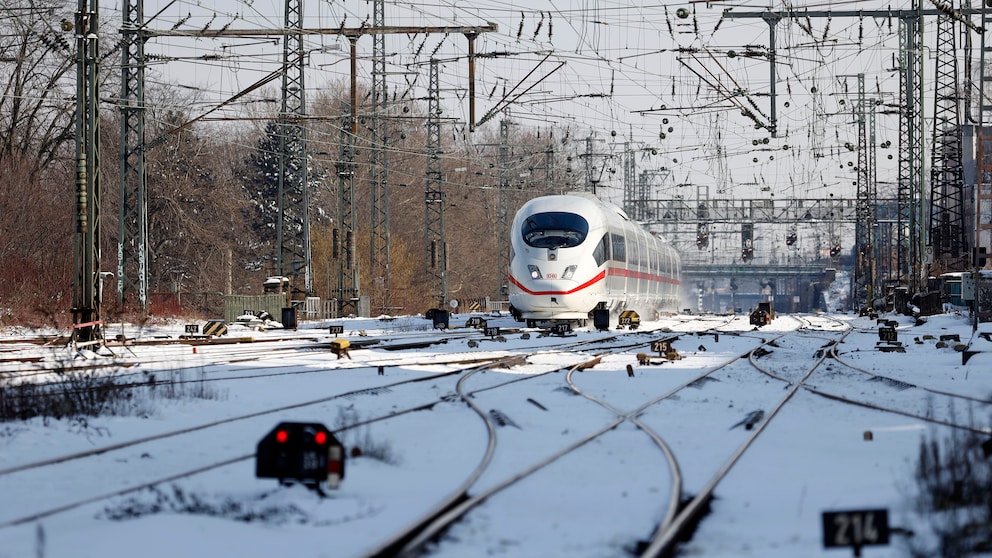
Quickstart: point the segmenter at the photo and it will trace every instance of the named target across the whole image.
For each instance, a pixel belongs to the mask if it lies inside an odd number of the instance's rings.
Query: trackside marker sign
[[[854,549],[854,556],[861,556],[860,547],[872,545],[888,545],[890,533],[888,521],[888,513],[886,509],[869,509],[865,510],[830,511],[822,513],[823,546],[827,548],[850,547]]]

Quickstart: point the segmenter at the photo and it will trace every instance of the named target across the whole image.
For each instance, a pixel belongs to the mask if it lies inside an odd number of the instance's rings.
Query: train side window
[[[625,239],[622,234],[610,233],[612,248],[612,255],[614,260],[620,262],[626,262],[626,252]]]
[[[593,255],[597,266],[602,266],[609,258],[609,235],[607,232],[602,238],[594,250]]]

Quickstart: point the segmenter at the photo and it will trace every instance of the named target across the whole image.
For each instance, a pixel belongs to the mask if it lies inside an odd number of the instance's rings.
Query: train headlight
[[[528,270],[532,279],[541,279],[543,278],[542,274],[540,270],[537,266],[533,265],[528,265]]]
[[[566,268],[561,278],[566,280],[571,279],[577,269],[577,265],[571,265]]]

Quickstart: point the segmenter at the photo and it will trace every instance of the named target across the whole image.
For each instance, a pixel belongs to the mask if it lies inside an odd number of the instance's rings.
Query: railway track
[[[667,506],[659,506],[661,519],[649,537],[645,537],[635,551],[642,556],[670,555],[679,541],[688,539],[706,511],[717,487],[776,417],[800,391],[822,394],[810,385],[810,378],[833,365],[837,348],[854,330],[845,323],[833,320],[821,321],[814,326],[807,319],[800,336],[789,336],[789,347],[782,346],[783,334],[768,335],[759,344],[727,362],[709,369],[679,386],[628,411],[624,411],[600,397],[587,393],[572,382],[573,370],[567,376],[574,391],[598,403],[615,415],[615,420],[528,468],[510,476],[504,481],[470,496],[466,495],[456,507],[434,521],[431,526],[416,537],[400,554],[415,555],[430,547],[430,553],[437,556],[458,555],[462,540],[471,547],[480,543],[471,539],[471,533],[482,529],[472,523],[470,512],[498,494],[511,491],[513,486],[591,441],[613,432],[624,420],[630,420],[662,451],[671,475],[671,490]],[[742,370],[730,370],[732,364],[745,363],[752,369],[769,375],[787,386],[785,395],[775,395],[779,390],[770,385],[765,399],[756,409],[743,414],[745,418],[731,427],[748,434],[733,444],[733,451],[721,452],[722,445],[716,444],[711,468],[712,476],[704,483],[695,482],[690,496],[682,497],[682,474],[676,460],[677,453],[664,440],[665,428],[653,428],[639,418],[661,402],[674,399],[690,389],[705,393],[710,382],[728,382]],[[763,364],[777,351],[789,355],[777,361],[775,373]],[[967,428],[961,425],[930,419],[931,423]],[[856,400],[835,397],[849,405],[860,404]],[[458,529],[459,520],[469,525]],[[796,355],[804,355],[808,359],[798,360]],[[498,552],[498,548],[490,548],[490,552]],[[427,546],[432,540],[436,547]],[[874,407],[889,412],[894,410]]]
[[[71,466],[76,461],[139,451],[141,456],[150,455],[156,451],[142,449],[164,440],[197,436],[202,438],[205,432],[211,437],[231,435],[232,427],[247,421],[257,423],[257,419],[339,401],[353,407],[359,400],[380,399],[382,395],[419,383],[443,381],[467,372],[523,364],[527,357],[519,354],[508,355],[504,353],[486,355],[466,353],[462,356],[448,356],[443,360],[436,357],[411,356],[404,359],[370,360],[364,364],[342,361],[347,366],[339,371],[353,372],[363,371],[366,376],[376,372],[387,362],[391,365],[389,379],[401,375],[400,370],[407,370],[405,379],[386,381],[385,376],[379,381],[366,387],[263,409],[115,443],[20,464],[0,469],[0,487],[5,483],[24,483],[26,475],[37,474],[46,478],[64,479],[68,482],[79,482],[78,476],[51,470],[60,467]],[[152,474],[150,480],[137,480],[132,473],[127,489],[111,490],[28,513],[22,511],[30,506],[20,506],[19,516],[0,519],[0,529],[23,524],[99,501],[131,493],[163,483],[175,481],[253,458],[255,453],[244,453],[178,472],[171,471],[167,474]],[[336,425],[336,432],[344,432],[418,411],[428,410],[451,399],[451,395],[442,390],[439,395],[425,398],[423,402],[400,408],[392,406],[376,415],[362,417],[349,423]],[[556,344],[565,346],[570,350],[600,344],[616,335],[595,335],[580,341],[568,339]],[[46,492],[39,493],[41,499],[58,499],[57,494],[61,489],[49,481]],[[568,355],[552,345],[532,354],[541,355],[555,354],[560,357]],[[415,372],[417,368],[448,368],[448,371],[431,373]],[[188,440],[187,445],[210,445],[205,440]],[[250,431],[253,439],[262,429],[258,427]],[[265,377],[291,373],[292,372],[261,374]],[[111,460],[129,462],[128,458]],[[222,433],[213,432],[224,428]]]
[[[474,334],[423,344],[422,332],[408,334],[396,350],[353,351],[353,361],[306,350],[251,353],[242,368],[237,354],[223,354],[224,362],[204,367],[209,381],[232,386],[239,400],[213,403],[217,408],[252,412],[221,412],[221,420],[185,420],[174,428],[114,437],[127,440],[68,451],[54,451],[44,458],[0,465],[0,491],[16,495],[37,482],[36,501],[10,500],[16,512],[0,516],[0,542],[36,523],[99,507],[111,515],[152,503],[171,487],[200,494],[230,493],[265,484],[250,480],[254,443],[279,418],[311,420],[320,415],[342,439],[352,448],[364,435],[392,447],[396,461],[357,460],[341,489],[321,498],[272,487],[254,493],[259,501],[275,496],[314,510],[307,520],[315,537],[343,541],[335,556],[452,555],[487,547],[493,552],[527,549],[537,538],[551,534],[583,555],[664,555],[680,544],[706,549],[701,542],[678,543],[737,504],[741,487],[727,477],[755,474],[750,464],[791,433],[790,418],[822,408],[856,409],[867,417],[894,417],[943,428],[970,429],[951,409],[989,405],[985,396],[910,380],[887,367],[884,373],[861,362],[875,331],[863,322],[816,316],[778,316],[774,327],[752,328],[745,317],[665,318],[644,331],[581,332],[575,337],[540,337],[537,331],[513,332],[506,344]],[[543,495],[557,486],[570,503],[562,504],[588,532],[572,537],[568,522],[550,520],[542,531],[521,523],[521,510],[537,485]],[[569,479],[581,479],[611,515],[598,532],[587,527],[597,507],[583,504],[583,490]],[[683,360],[668,360],[653,353],[652,341],[676,336],[673,345]],[[867,429],[886,440],[902,427],[899,419],[881,418]],[[389,474],[389,485],[408,488],[388,493],[374,490],[371,474]],[[602,471],[612,479],[600,487],[585,463],[611,464]],[[240,388],[256,384],[269,387],[265,399],[241,394]],[[93,469],[114,482],[87,479]],[[933,402],[929,411],[918,412],[921,398]],[[716,497],[720,498],[715,517],[706,517]],[[450,433],[444,437],[419,435],[434,430]],[[637,462],[622,457],[636,446]],[[569,427],[546,428],[560,423],[569,416]],[[348,524],[346,537],[337,524]]]
[[[462,396],[484,422],[489,433],[489,449],[481,467],[486,467],[486,472],[477,472],[471,478],[471,486],[466,486],[442,506],[420,519],[411,530],[396,538],[404,544],[392,542],[366,555],[371,556],[401,555],[412,556],[428,551],[433,555],[461,555],[457,541],[464,538],[458,527],[458,522],[472,521],[473,513],[491,500],[514,502],[518,505],[527,500],[526,489],[520,487],[532,479],[549,477],[548,469],[562,470],[583,462],[582,454],[610,441],[623,440],[621,447],[632,442],[630,431],[617,431],[618,426],[628,420],[647,436],[646,440],[658,447],[659,468],[652,468],[643,463],[631,463],[622,471],[633,479],[630,488],[622,494],[656,493],[656,490],[646,491],[637,482],[652,482],[633,472],[646,470],[655,484],[665,476],[664,471],[671,471],[673,487],[665,505],[655,501],[655,496],[649,499],[646,510],[662,510],[661,522],[648,530],[659,532],[674,519],[681,495],[678,467],[670,450],[662,438],[637,418],[644,408],[665,398],[659,398],[631,411],[622,411],[599,397],[588,394],[576,384],[573,377],[595,374],[596,366],[611,358],[633,360],[632,350],[646,348],[643,344],[639,347],[623,347],[599,354],[589,360],[569,368],[564,381],[571,392],[607,411],[606,416],[594,409],[570,406],[565,411],[560,400],[555,405],[556,411],[572,417],[575,424],[563,438],[552,441],[541,437],[542,443],[523,452],[532,457],[524,464],[504,462],[492,467],[492,462],[498,461],[495,440],[498,432],[509,431],[512,439],[513,428],[500,428],[499,421],[509,422],[515,415],[525,415],[522,403],[513,412],[494,414],[474,391]],[[711,373],[746,355],[759,341],[744,339],[743,343],[750,345],[749,349],[699,375],[695,379]],[[596,500],[592,507],[566,506],[571,514],[594,513],[602,501]],[[634,518],[627,516],[624,521],[631,521],[627,528],[636,530]],[[652,522],[641,516],[641,523],[648,527]],[[509,453],[518,462],[521,451]],[[459,382],[469,382],[471,377],[465,376]],[[562,531],[559,536],[569,536],[569,531]],[[621,550],[599,549],[608,553]],[[713,332],[700,332],[704,338]],[[528,428],[533,429],[535,424],[530,420]],[[526,540],[515,543],[526,546]],[[522,402],[526,399],[520,395],[517,400]],[[617,374],[612,380],[620,381]]]

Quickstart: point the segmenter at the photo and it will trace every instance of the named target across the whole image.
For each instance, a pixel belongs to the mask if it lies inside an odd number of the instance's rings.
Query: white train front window
[[[589,228],[588,221],[580,215],[564,212],[546,212],[532,215],[524,221],[521,232],[524,242],[532,247],[553,249],[574,247],[580,245],[586,238]]]

